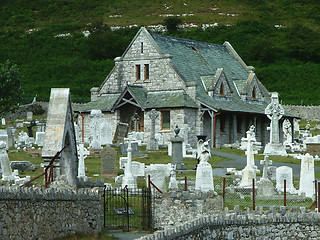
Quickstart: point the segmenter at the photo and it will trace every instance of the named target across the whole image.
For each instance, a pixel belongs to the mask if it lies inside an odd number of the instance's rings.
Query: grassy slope
[[[320,88],[317,83],[320,76],[319,57],[320,48],[319,17],[316,13],[320,11],[320,5],[314,0],[299,1],[265,0],[251,1],[222,0],[218,1],[200,0],[196,1],[184,0],[171,1],[113,0],[106,1],[98,0],[87,1],[81,0],[55,0],[35,0],[26,2],[21,0],[1,0],[0,5],[0,39],[1,45],[0,62],[10,59],[19,65],[22,73],[25,92],[25,102],[30,102],[37,93],[40,100],[48,100],[50,87],[70,87],[73,101],[89,101],[91,87],[100,85],[113,66],[113,57],[121,55],[136,30],[132,32],[119,32],[113,42],[117,42],[124,38],[123,43],[119,46],[109,46],[114,43],[96,44],[104,39],[90,42],[80,34],[82,30],[87,30],[96,22],[102,22],[109,25],[120,25],[124,26],[132,24],[146,25],[163,23],[165,14],[189,14],[181,17],[183,22],[196,24],[209,23],[229,24],[234,25],[242,21],[257,21],[250,24],[226,28],[217,28],[210,33],[204,33],[193,31],[177,34],[181,36],[221,44],[226,40],[230,42],[249,65],[254,65],[259,78],[270,91],[279,91],[284,103],[291,103],[320,104]],[[116,53],[105,58],[92,56],[92,49],[95,44],[101,49]],[[65,38],[55,38],[54,36],[61,33],[71,33],[73,37]],[[280,24],[288,28],[275,29],[274,24]],[[38,29],[30,34],[26,31],[31,29]],[[109,17],[115,15],[121,15],[121,17]]]

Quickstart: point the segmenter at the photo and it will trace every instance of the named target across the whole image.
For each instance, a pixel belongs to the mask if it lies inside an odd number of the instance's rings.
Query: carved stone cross
[[[263,172],[262,179],[266,179],[268,178],[267,176],[268,166],[271,165],[272,165],[272,160],[268,160],[269,156],[269,155],[266,154],[263,161],[262,159],[260,162],[260,164],[263,164],[264,165],[263,170]]]
[[[271,120],[270,129],[270,143],[280,143],[279,130],[279,121],[282,117],[284,113],[284,111],[283,107],[279,104],[279,99],[277,91],[271,94],[271,103],[266,107],[265,112],[265,113],[270,120]]]

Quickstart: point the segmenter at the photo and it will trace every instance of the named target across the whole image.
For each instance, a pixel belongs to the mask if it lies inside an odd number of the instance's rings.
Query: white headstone
[[[197,166],[196,175],[195,190],[203,192],[214,191],[214,186],[213,179],[212,168],[210,164],[208,162],[200,161],[200,162]]]
[[[136,177],[144,177],[145,175],[145,163],[141,163],[136,161],[132,161],[132,174]]]
[[[12,172],[11,166],[10,164],[8,155],[6,149],[6,143],[2,141],[0,141],[0,159],[2,174],[2,180],[9,181],[13,181],[15,178]]]
[[[314,196],[315,192],[314,182],[315,180],[314,161],[314,158],[308,153],[302,157],[301,161],[300,180],[300,184],[299,193],[305,193],[305,196],[308,197],[312,198]]]
[[[165,179],[170,176],[171,166],[170,162],[169,164],[151,164],[151,165],[146,167],[145,172],[146,181],[146,185],[148,185],[148,175],[150,175],[150,178],[153,183],[162,191],[166,191]]]
[[[85,173],[85,165],[84,158],[85,160],[84,151],[84,144],[82,143],[80,143],[78,144],[79,148],[79,155],[78,172],[78,178],[86,178]]]
[[[33,112],[27,112],[27,121],[32,121],[33,119]]]
[[[5,142],[6,146],[7,149],[9,145],[9,140],[8,136],[7,129],[0,129],[0,141],[1,141]]]
[[[35,144],[38,146],[42,147],[44,144],[45,136],[45,132],[36,132],[36,140]]]
[[[2,118],[2,125],[6,125],[6,119],[4,118]]]
[[[280,138],[279,121],[282,117],[284,113],[284,109],[283,108],[279,103],[279,99],[278,94],[277,92],[273,92],[272,94],[271,92],[271,103],[266,107],[265,112],[267,116],[271,121],[269,131],[270,129],[270,141],[266,146],[264,152],[264,154],[277,155],[287,155],[285,148],[281,142],[280,144]]]
[[[94,150],[100,150],[102,149],[101,144],[101,119],[103,115],[102,114],[101,110],[91,110],[90,116],[91,118],[90,124],[91,130],[91,139],[90,148],[92,148]]]
[[[284,178],[286,181],[286,192],[292,194],[296,194],[297,192],[293,185],[293,172],[291,167],[285,166],[281,166],[276,169],[276,189],[279,191],[284,192]]]
[[[170,172],[170,176],[169,189],[172,190],[177,190],[178,188],[178,184],[176,178],[175,165],[172,164],[172,167]]]
[[[137,188],[136,177],[133,175],[132,170],[132,165],[131,144],[131,140],[129,137],[128,141],[127,158],[127,162],[125,166],[124,173],[124,175],[122,179],[122,188],[126,187],[130,189],[134,189]]]
[[[284,140],[285,145],[291,144],[293,139],[292,136],[292,127],[290,121],[287,119],[286,118],[283,122],[283,126]]]
[[[240,187],[251,187],[252,185],[252,179],[256,179],[256,173],[259,172],[254,162],[254,154],[255,154],[259,153],[257,151],[253,149],[253,142],[257,142],[256,141],[254,130],[256,128],[252,125],[248,131],[246,132],[247,136],[246,140],[247,144],[247,149],[245,153],[247,157],[247,163],[246,167],[242,170],[242,177],[240,185]]]
[[[101,144],[103,145],[107,145],[112,144],[113,137],[112,132],[112,130],[110,122],[109,122],[105,120],[104,120],[101,125]]]
[[[75,132],[76,141],[77,143],[82,142],[82,137],[80,129],[77,123],[74,122],[74,126]]]

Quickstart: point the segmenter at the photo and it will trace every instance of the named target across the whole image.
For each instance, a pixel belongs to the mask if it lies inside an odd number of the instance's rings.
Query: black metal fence
[[[111,189],[104,189],[104,226],[108,229],[122,229],[125,231],[129,231],[134,229],[139,230],[152,230],[153,228],[152,214],[153,206],[152,196],[150,188],[135,189],[121,188],[113,188]]]

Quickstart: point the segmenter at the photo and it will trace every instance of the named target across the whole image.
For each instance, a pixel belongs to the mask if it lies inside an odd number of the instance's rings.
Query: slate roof
[[[114,105],[118,99],[121,94],[119,93],[117,94],[107,94],[103,96],[97,98],[97,100],[89,102],[83,105],[81,105],[75,106],[73,110],[76,112],[89,112],[94,109],[104,111],[111,111]]]
[[[152,37],[159,46],[163,53],[172,55],[171,63],[178,72],[185,82],[197,82],[197,100],[209,107],[218,110],[264,114],[265,108],[270,102],[270,98],[266,89],[262,86],[262,93],[266,95],[264,102],[251,101],[251,102],[241,100],[240,96],[238,95],[245,87],[249,74],[236,58],[230,53],[226,46],[210,43],[174,37],[150,33]],[[233,93],[231,98],[218,97],[214,99],[207,94],[205,90],[204,85],[208,86],[209,77],[215,74],[218,68],[222,67]],[[286,112],[286,116],[294,116],[287,112]]]

